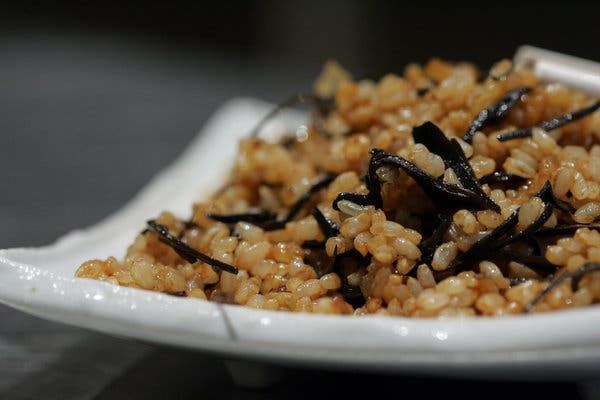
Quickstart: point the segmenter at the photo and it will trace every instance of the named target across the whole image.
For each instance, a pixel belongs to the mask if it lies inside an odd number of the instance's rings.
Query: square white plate
[[[143,290],[114,286],[98,281],[74,278],[75,269],[85,260],[113,255],[120,257],[147,220],[163,210],[170,210],[182,217],[189,216],[192,202],[214,191],[227,174],[230,166],[221,160],[232,161],[237,150],[237,143],[272,106],[254,99],[234,99],[222,107],[179,159],[160,174],[125,207],[104,221],[88,229],[72,232],[48,247],[0,250],[0,302],[40,317],[125,337],[219,353],[232,357],[281,363],[393,372],[405,372],[470,377],[501,376],[513,378],[565,378],[597,375],[600,365],[600,306],[540,315],[489,318],[420,320],[377,316],[355,317],[264,311],[166,295]],[[271,128],[271,132],[296,129],[304,117],[297,113],[285,113]]]

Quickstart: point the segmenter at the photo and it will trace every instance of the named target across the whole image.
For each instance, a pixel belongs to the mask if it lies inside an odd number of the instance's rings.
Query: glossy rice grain
[[[520,313],[549,283],[534,266],[517,260],[482,259],[456,270],[462,254],[517,212],[516,233],[528,227],[543,214],[545,202],[534,194],[549,180],[555,197],[573,207],[572,215],[555,207],[543,226],[546,230],[567,223],[591,224],[600,217],[600,112],[548,132],[535,128],[531,137],[500,142],[496,135],[535,125],[552,117],[583,108],[594,100],[577,91],[558,83],[540,84],[531,70],[514,68],[506,59],[494,66],[487,77],[470,64],[432,60],[423,66],[411,63],[402,75],[389,74],[377,81],[355,81],[337,65],[329,65],[317,82],[316,94],[333,97],[334,109],[309,127],[307,136],[285,145],[254,137],[241,140],[230,179],[218,193],[193,205],[191,215],[173,215],[166,210],[155,219],[190,247],[238,269],[237,275],[222,271],[202,262],[187,263],[153,231],[141,233],[134,239],[123,259],[90,260],[79,266],[76,276],[102,280],[113,284],[262,309],[337,314],[377,314],[408,317],[452,317],[499,316]],[[431,231],[431,219],[441,210],[405,171],[391,165],[375,171],[381,184],[382,209],[345,199],[332,206],[339,193],[369,194],[365,176],[373,147],[403,157],[439,181],[461,187],[459,172],[447,167],[444,157],[413,141],[412,128],[430,120],[450,138],[456,138],[477,179],[498,171],[526,178],[518,186],[483,184],[483,191],[498,206],[498,210],[467,208],[445,210],[451,225],[427,255],[422,244]],[[575,271],[587,262],[600,262],[600,232],[583,227],[574,233],[550,238],[541,244],[544,258],[557,269],[552,275]],[[261,209],[283,216],[305,192],[328,173],[337,175],[330,184],[313,195],[298,214],[278,230],[243,221],[228,225],[206,217],[209,213],[222,215],[248,213]],[[588,273],[574,290],[568,283],[560,285],[536,305],[535,312],[586,306],[600,301],[600,274]],[[530,87],[502,122],[474,133],[469,143],[462,139],[474,118],[512,89]],[[340,232],[328,238],[311,212],[316,207]],[[331,268],[351,253],[350,270]]]

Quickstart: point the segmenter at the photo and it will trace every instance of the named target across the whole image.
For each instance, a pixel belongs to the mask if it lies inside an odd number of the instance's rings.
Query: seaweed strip
[[[554,209],[552,190],[548,180],[534,197],[539,197],[544,203],[544,208],[542,212],[531,224],[521,231],[510,236],[504,240],[500,240],[498,247],[502,247],[520,240],[524,237],[528,236],[532,234],[544,225],[544,224],[551,216]]]
[[[380,208],[383,206],[383,202],[381,194],[381,184],[377,175],[377,170],[380,166],[378,163],[381,158],[387,153],[380,149],[370,149],[371,158],[369,164],[367,173],[364,176],[365,185],[368,191],[366,195],[362,194],[345,192],[339,193],[334,201],[332,206],[336,211],[340,211],[337,203],[342,200],[347,200],[362,206],[367,206],[371,205],[376,208]]]
[[[291,221],[315,193],[326,187],[335,179],[336,175],[329,173],[321,180],[312,185],[305,193],[303,193],[290,209],[288,213],[283,222],[285,223]]]
[[[518,220],[519,208],[514,213],[491,232],[472,245],[467,251],[456,257],[448,269],[454,270],[462,268],[467,264],[488,258],[497,258],[500,254],[498,250],[509,244],[520,240],[530,235],[542,226],[552,214],[553,205],[550,201],[551,191],[550,183],[547,181],[539,192],[534,197],[539,197],[545,201],[545,206],[543,211],[539,217],[531,224],[520,232],[511,235],[507,238],[501,239],[513,228],[517,225]]]
[[[368,206],[372,205],[376,208],[381,208],[383,205],[381,194],[381,184],[377,175],[377,170],[380,166],[378,161],[387,153],[383,150],[374,148],[370,150],[371,158],[369,162],[367,173],[363,175],[365,184],[369,194],[362,194],[347,192],[339,193],[332,205],[333,209],[340,212],[337,203],[342,200],[347,200],[362,206]]]
[[[580,228],[586,228],[594,230],[600,231],[600,225],[594,224],[596,225],[578,224],[571,224],[567,225],[563,225],[557,226],[553,228],[542,229],[535,232],[535,236],[541,237],[558,236],[573,234]]]
[[[586,273],[600,271],[600,263],[591,262],[583,265],[580,268],[573,272],[567,272],[560,275],[555,279],[539,294],[524,308],[524,313],[528,313],[534,310],[537,304],[553,290],[566,280],[571,278],[571,286],[574,293],[578,289],[579,283]]]
[[[325,217],[318,207],[315,207],[312,214],[326,238],[337,236],[339,233],[339,226],[333,221]]]
[[[576,210],[574,206],[568,202],[563,200],[559,199],[555,196],[553,191],[551,191],[551,200],[556,208],[571,214],[575,213]]]
[[[526,265],[532,269],[536,272],[544,276],[547,276],[555,273],[558,267],[548,261],[544,256],[540,255],[519,255],[509,251],[501,250],[496,252],[493,258],[494,260],[505,261],[514,261]]]
[[[305,240],[301,245],[302,248],[307,249],[324,249],[325,247],[325,242],[321,241],[313,240]]]
[[[456,257],[450,265],[448,269],[453,271],[469,263],[470,263],[494,256],[494,251],[497,247],[496,245],[502,236],[506,234],[517,225],[518,219],[518,211],[516,211],[491,232],[475,243],[465,252]]]
[[[206,214],[207,217],[227,224],[233,224],[242,221],[248,222],[260,227],[265,230],[270,231],[284,228],[286,223],[292,220],[315,193],[329,185],[335,179],[336,175],[332,174],[327,174],[324,178],[314,184],[305,192],[301,195],[288,212],[285,218],[279,220],[276,214],[266,210],[262,210],[256,213],[246,213],[225,215],[213,214]]]
[[[584,117],[600,109],[600,101],[599,101],[591,105],[580,110],[560,116],[538,124],[532,127],[516,130],[498,135],[497,138],[501,142],[514,139],[530,137],[534,128],[540,128],[547,132],[561,127],[569,123]]]
[[[320,278],[324,275],[331,272],[333,268],[333,258],[328,256],[325,250],[325,243],[316,241],[306,241],[301,245],[304,250],[303,262],[314,270],[318,278]]]
[[[528,278],[520,277],[509,277],[510,285],[512,286],[527,282],[528,280]]]
[[[442,243],[444,235],[452,223],[452,219],[448,215],[442,214],[438,214],[437,218],[438,222],[437,226],[429,237],[421,242],[418,246],[422,254],[419,261],[414,265],[418,265],[422,263],[430,263],[433,257],[433,255],[437,247]]]
[[[278,105],[263,117],[250,132],[250,137],[256,137],[267,122],[276,116],[285,109],[298,104],[314,104],[321,115],[327,114],[333,108],[334,104],[333,99],[325,99],[311,93],[301,93],[296,94]]]
[[[493,184],[500,183],[512,185],[520,185],[526,182],[528,178],[524,178],[520,176],[506,172],[501,171],[497,171],[493,173],[482,177],[478,180],[482,184]]]
[[[367,206],[374,205],[372,197],[368,193],[367,195],[349,192],[343,192],[339,193],[335,200],[333,201],[332,208],[337,211],[341,211],[338,206],[338,202],[344,200],[350,201],[357,204],[361,206]]]
[[[372,157],[369,164],[369,172],[367,176],[366,183],[369,193],[365,195],[361,194],[344,192],[339,194],[334,201],[332,207],[339,212],[338,202],[342,200],[348,200],[360,205],[365,206],[372,205],[378,208],[382,208],[381,187],[379,180],[376,174],[377,169],[384,165],[393,165],[406,171],[435,203],[444,208],[460,207],[461,208],[470,207],[478,209],[486,209],[490,206],[487,201],[479,195],[471,190],[455,185],[445,183],[437,179],[428,173],[422,170],[413,163],[399,156],[384,151],[380,149],[371,149]]]
[[[488,203],[482,198],[471,190],[455,185],[445,183],[436,179],[431,175],[421,169],[411,162],[399,156],[384,152],[384,154],[380,155],[377,162],[378,166],[382,166],[386,164],[391,164],[403,169],[407,174],[415,180],[434,202],[444,208],[453,207],[457,206],[463,208],[469,206],[478,209],[488,209]]]
[[[418,88],[416,92],[419,97],[423,97],[429,92],[430,88],[424,87],[422,88]]]
[[[369,263],[369,256],[364,257],[354,248],[343,253],[335,255],[332,262],[331,267],[329,272],[335,272],[342,278],[342,284],[340,291],[345,300],[355,308],[359,307],[365,304],[366,300],[363,295],[359,287],[350,285],[347,280],[347,276],[342,273],[342,261],[347,258],[352,258],[358,261],[359,265],[366,267]]]
[[[211,219],[227,224],[234,224],[238,222],[242,221],[258,225],[265,222],[275,220],[277,217],[277,215],[267,210],[261,210],[254,213],[248,213],[232,214],[224,215],[220,214],[208,213],[205,216]]]
[[[186,292],[184,291],[179,291],[175,292],[162,292],[164,293],[172,296],[181,297],[187,297]]]
[[[523,236],[523,240],[532,248],[533,254],[533,255],[537,256],[541,256],[542,250],[541,245],[537,238],[532,234],[528,234]]]
[[[426,146],[429,151],[438,155],[442,158],[447,168],[452,168],[463,187],[475,193],[487,207],[497,212],[500,212],[500,207],[485,193],[460,145],[456,139],[449,140],[443,132],[434,123],[428,122],[414,128],[412,133],[415,143],[420,143]]]
[[[498,124],[506,117],[523,95],[532,90],[528,87],[519,87],[506,93],[504,97],[479,113],[475,119],[473,120],[463,138],[466,142],[471,143],[474,134],[486,127]]]
[[[583,277],[586,273],[591,272],[600,271],[600,263],[595,262],[591,262],[585,264],[573,273],[572,274],[572,290],[575,291],[577,290],[580,282]]]
[[[344,282],[343,281],[340,291],[346,302],[348,302],[354,309],[361,307],[366,303],[366,299],[364,297],[360,288],[356,286],[352,286]]]
[[[159,234],[159,240],[170,247],[181,257],[190,263],[194,263],[198,261],[204,262],[212,266],[214,269],[221,270],[234,274],[238,274],[238,269],[235,267],[228,264],[212,258],[189,246],[173,235],[169,231],[165,225],[159,224],[152,220],[146,222],[150,228]]]
[[[284,229],[286,224],[286,222],[282,220],[270,220],[272,221],[267,221],[261,224],[257,225],[261,228],[266,231],[271,231],[275,230]]]

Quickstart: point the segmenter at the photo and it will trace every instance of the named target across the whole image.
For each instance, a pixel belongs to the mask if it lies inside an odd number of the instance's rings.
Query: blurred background
[[[0,162],[0,182],[4,182],[5,194],[0,197],[0,218],[5,229],[0,230],[0,247],[44,244],[73,228],[86,226],[109,214],[137,192],[149,178],[178,154],[220,104],[234,96],[252,96],[277,102],[300,90],[308,90],[326,59],[337,59],[358,77],[378,77],[389,72],[401,73],[407,62],[425,62],[430,56],[472,61],[485,70],[502,57],[510,57],[519,45],[526,43],[597,60],[600,56],[596,42],[600,32],[598,14],[600,3],[528,3],[513,7],[503,2],[482,2],[477,6],[448,2],[439,5],[426,2],[362,1],[340,0],[283,2],[273,1],[162,3],[145,2],[140,4],[55,2],[9,2],[0,8]]]
[[[324,61],[335,57],[357,77],[378,77],[389,72],[401,73],[408,62],[424,62],[431,56],[475,62],[484,71],[500,58],[511,57],[518,46],[525,43],[600,61],[598,46],[600,2],[530,2],[512,6],[504,2],[483,2],[468,6],[453,2],[446,3],[378,1],[248,1],[241,2],[141,3],[9,2],[0,6],[0,216],[0,248],[48,244],[69,230],[93,224],[123,205],[159,170],[178,156],[207,119],[224,101],[237,96],[250,96],[277,102],[300,90],[309,90]],[[34,398],[50,388],[68,387],[72,398],[88,398],[104,387],[104,398],[122,398],[131,382],[147,381],[158,372],[131,360],[145,360],[170,367],[212,363],[198,355],[119,340],[38,320],[0,306],[0,392],[8,389],[9,398]],[[68,378],[80,374],[82,358],[100,357],[100,364],[87,365],[99,379],[84,380],[89,386],[73,389]],[[572,384],[517,386],[520,391],[530,388],[538,393],[585,393]],[[173,385],[194,377],[176,369],[170,375]],[[331,391],[338,390],[344,378],[327,375]],[[183,395],[155,385],[155,394]],[[222,363],[212,372],[226,381]],[[121,371],[130,371],[115,381],[114,375]],[[238,398],[263,398],[237,393]],[[29,385],[34,377],[39,385]]]

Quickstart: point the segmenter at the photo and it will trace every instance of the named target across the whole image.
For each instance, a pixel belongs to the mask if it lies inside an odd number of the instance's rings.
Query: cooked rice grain
[[[577,269],[590,262],[600,262],[600,232],[584,227],[571,234],[521,241],[509,245],[514,259],[497,259],[499,248],[465,266],[460,256],[518,212],[514,236],[539,219],[545,207],[544,200],[533,195],[549,180],[555,197],[574,207],[572,215],[555,207],[543,230],[571,223],[592,224],[600,215],[600,111],[547,133],[536,127],[528,138],[500,142],[496,135],[527,127],[591,104],[582,93],[558,83],[540,84],[531,69],[514,68],[508,59],[498,62],[483,80],[473,65],[433,59],[423,66],[410,63],[403,76],[390,74],[378,81],[355,81],[335,63],[329,63],[315,85],[317,95],[333,97],[334,107],[309,126],[306,137],[284,145],[253,137],[242,140],[227,187],[212,197],[194,204],[190,224],[165,211],[155,221],[192,248],[238,269],[235,275],[201,261],[188,262],[154,231],[141,233],[128,249],[124,259],[88,260],[77,269],[76,276],[101,280],[111,283],[200,299],[244,305],[259,309],[336,314],[380,314],[409,317],[446,317],[497,316],[523,312],[531,301],[547,287],[548,266],[555,266],[554,277]],[[527,178],[517,185],[497,183],[481,185],[481,189],[500,210],[437,204],[403,169],[386,164],[376,169],[383,208],[373,206],[369,170],[373,147],[405,158],[428,175],[458,190],[470,190],[461,167],[450,166],[447,155],[437,153],[412,138],[412,128],[430,120],[459,145],[477,179],[498,171]],[[574,292],[568,281],[557,286],[535,306],[536,312],[586,306],[600,301],[600,273],[585,274]],[[206,217],[208,213],[224,215],[256,212],[258,208],[279,215],[278,224],[297,200],[326,172],[338,174],[329,185],[313,194],[293,219],[279,226],[241,221],[228,225]],[[469,143],[462,138],[477,114],[504,97],[507,92],[520,87],[530,87],[501,122],[476,131]],[[434,217],[443,212],[452,221],[447,231],[431,246],[428,241],[439,220]],[[544,271],[526,261],[535,251],[535,241],[548,265]],[[333,228],[327,230],[310,213],[317,206]],[[332,204],[341,192],[364,196],[338,201],[336,212]]]

